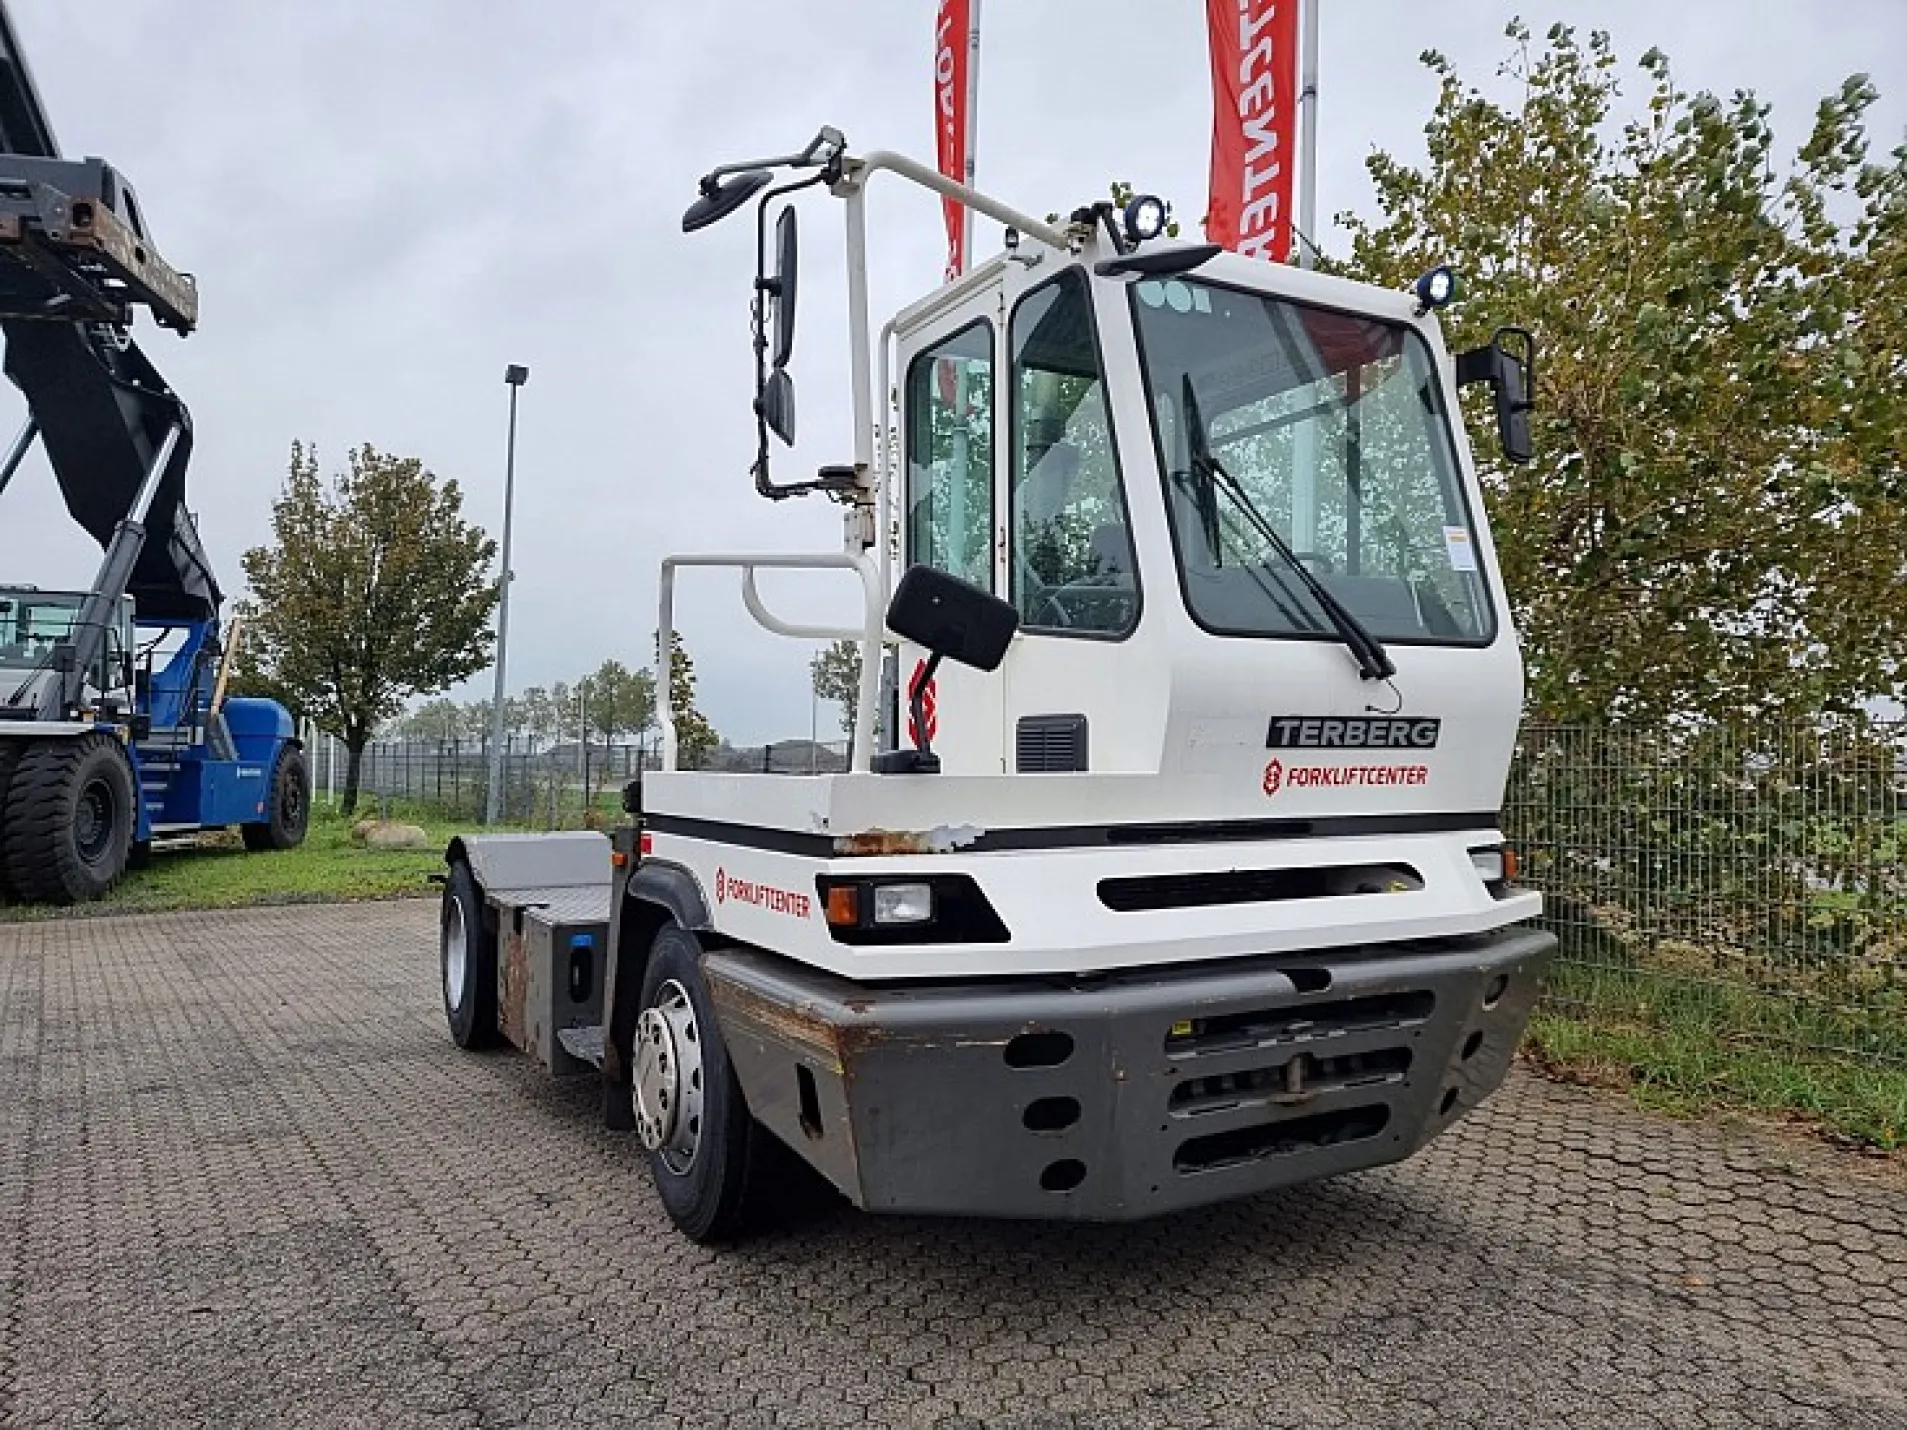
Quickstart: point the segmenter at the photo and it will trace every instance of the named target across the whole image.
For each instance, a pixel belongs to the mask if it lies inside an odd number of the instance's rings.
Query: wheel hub
[[[660,1156],[675,1173],[685,1172],[694,1161],[702,1129],[703,1070],[697,1021],[689,996],[679,983],[671,979],[658,989],[653,1004],[642,1012],[637,1028],[633,1075],[636,1130],[645,1149]]]
[[[81,858],[89,864],[98,864],[106,854],[111,843],[115,824],[116,804],[111,789],[103,779],[93,779],[82,790],[77,806],[75,824],[75,841]]]

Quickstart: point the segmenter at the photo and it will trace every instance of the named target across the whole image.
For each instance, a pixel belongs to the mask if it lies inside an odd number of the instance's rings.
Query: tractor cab
[[[713,170],[683,225],[693,231],[760,197],[756,223],[757,491],[774,498],[821,493],[850,507],[845,554],[834,558],[695,557],[665,561],[661,629],[672,629],[672,577],[678,564],[741,565],[749,609],[772,631],[811,638],[861,637],[864,659],[853,770],[880,776],[1136,776],[1199,819],[1297,817],[1475,815],[1496,809],[1522,702],[1522,667],[1457,402],[1462,384],[1486,381],[1494,391],[1503,457],[1527,461],[1533,343],[1518,329],[1460,356],[1446,351],[1435,311],[1456,297],[1455,275],[1440,266],[1399,292],[1164,237],[1164,204],[1150,196],[1078,208],[1064,224],[1034,220],[894,153],[849,157],[839,133],[826,129],[801,153]],[[770,479],[770,436],[793,442],[792,352],[797,243],[792,194],[822,184],[845,203],[855,460],[790,484]],[[870,347],[863,198],[872,175],[891,171],[1006,226],[1006,251],[897,314]],[[762,608],[753,572],[766,565],[839,565],[861,572],[867,607],[862,628],[795,627]],[[895,562],[956,578],[927,627],[1000,626],[990,601],[1015,624],[996,661],[944,663],[891,619]],[[874,674],[884,647],[897,656],[878,717],[887,751],[873,750]],[[673,758],[672,715],[663,702],[665,763]]]
[[[1222,777],[1238,791],[1238,809],[1279,792],[1282,749],[1368,750],[1386,807],[1467,800],[1486,810],[1498,797],[1456,766],[1432,773],[1446,728],[1493,769],[1514,734],[1521,669],[1456,405],[1460,372],[1498,382],[1512,459],[1519,457],[1527,373],[1503,343],[1453,362],[1424,294],[1391,293],[1194,244],[1122,243],[1109,223],[1090,227],[1070,254],[1009,251],[896,318],[901,561],[948,572],[1012,604],[1020,630],[997,674],[956,667],[938,670],[922,713],[945,772],[971,774],[1082,772]],[[1367,803],[1341,790],[1326,798],[1290,792],[1278,807]],[[926,651],[902,648],[902,683],[924,672]]]

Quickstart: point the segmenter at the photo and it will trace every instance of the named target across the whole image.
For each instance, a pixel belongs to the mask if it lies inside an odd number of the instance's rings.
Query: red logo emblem
[[[1280,760],[1272,759],[1265,767],[1262,784],[1263,793],[1268,797],[1276,795],[1282,786],[1284,779],[1284,768]]]
[[[716,898],[719,903],[725,902],[727,895],[727,881],[724,868],[719,865],[714,877]]]
[[[938,737],[936,708],[937,678],[927,681],[921,692],[922,698],[921,706],[926,728],[926,738],[930,742]],[[908,682],[909,697],[919,684],[926,669],[926,660],[919,660]],[[910,706],[907,723],[907,730],[909,741],[918,744],[920,738]]]

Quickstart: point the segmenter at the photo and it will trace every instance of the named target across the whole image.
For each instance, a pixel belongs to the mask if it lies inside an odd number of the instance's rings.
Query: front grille
[[[1251,1163],[1270,1157],[1302,1153],[1379,1136],[1390,1121],[1391,1111],[1387,1105],[1375,1104],[1236,1129],[1187,1140],[1174,1155],[1174,1169],[1182,1174],[1209,1171]]]
[[[1304,1051],[1277,1065],[1186,1079],[1174,1088],[1168,1104],[1173,1116],[1187,1117],[1242,1108],[1292,1106],[1306,1102],[1319,1093],[1402,1082],[1412,1063],[1411,1050],[1399,1047],[1332,1057],[1316,1057]]]
[[[1355,1032],[1414,1026],[1428,1020],[1435,1006],[1435,995],[1427,989],[1221,1014],[1175,1024],[1164,1041],[1166,1055],[1176,1058],[1195,1058],[1287,1043],[1310,1043]]]

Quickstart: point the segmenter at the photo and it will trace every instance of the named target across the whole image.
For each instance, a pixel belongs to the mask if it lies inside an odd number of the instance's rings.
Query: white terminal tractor
[[[558,1075],[600,1074],[608,1125],[637,1133],[668,1214],[693,1239],[732,1239],[816,1174],[867,1211],[1115,1221],[1145,1217],[1406,1158],[1501,1084],[1554,947],[1498,826],[1523,697],[1522,662],[1457,401],[1462,384],[1488,384],[1506,460],[1528,460],[1534,345],[1519,329],[1452,356],[1435,315],[1456,293],[1446,268],[1399,293],[1163,237],[1165,206],[1148,196],[1040,222],[892,152],[855,156],[826,129],[801,152],[714,170],[682,222],[689,232],[756,205],[757,491],[773,499],[816,494],[843,506],[845,548],[820,554],[683,554],[662,564],[659,629],[674,631],[674,576],[685,567],[732,567],[753,617],[791,639],[859,641],[862,673],[850,769],[816,776],[682,770],[664,680],[661,765],[624,791],[631,824],[605,835],[465,836],[448,847],[442,945],[445,1009],[459,1045],[515,1044]],[[770,438],[792,443],[797,193],[830,194],[845,210],[854,460],[793,483],[771,479]],[[868,313],[864,195],[884,172],[1005,225],[1005,250],[873,330]],[[836,629],[784,621],[763,603],[757,572],[836,568],[858,575],[861,621]]]

